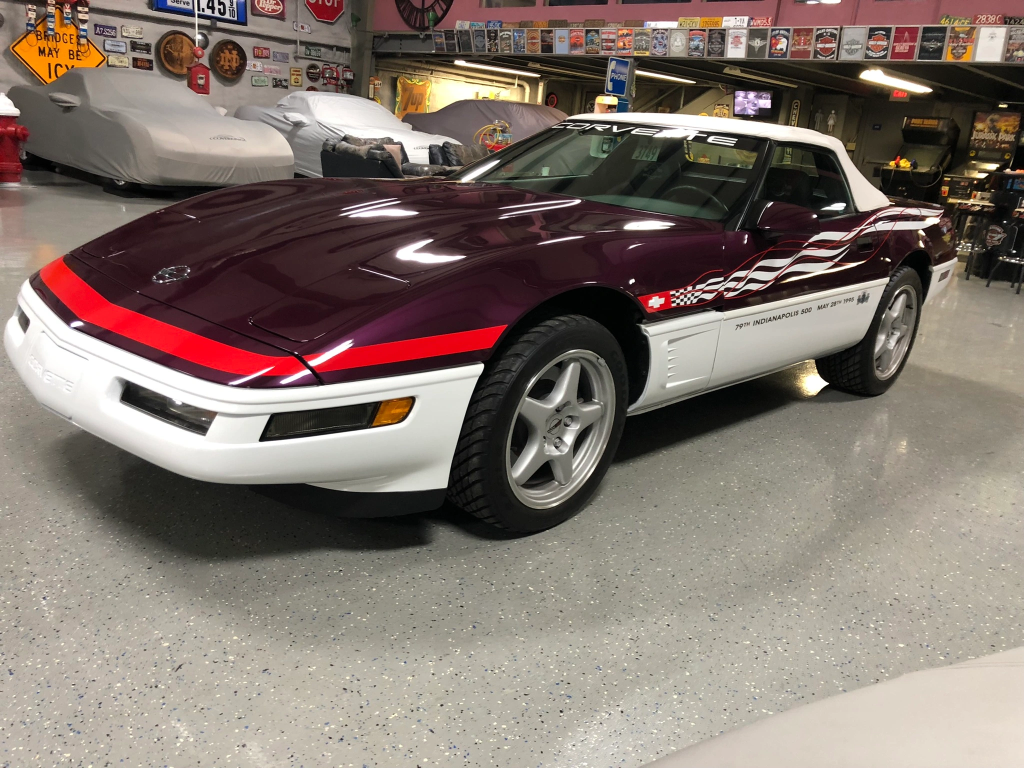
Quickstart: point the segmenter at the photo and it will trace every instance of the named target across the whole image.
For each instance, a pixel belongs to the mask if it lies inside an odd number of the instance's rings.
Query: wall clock
[[[412,29],[419,31],[427,30],[433,25],[439,24],[453,6],[453,0],[395,0],[397,8],[403,20]],[[435,14],[436,18],[431,19],[431,13]]]

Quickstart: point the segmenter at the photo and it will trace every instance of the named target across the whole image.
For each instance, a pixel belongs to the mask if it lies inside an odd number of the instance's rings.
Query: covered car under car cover
[[[430,145],[456,141],[451,136],[423,133],[402,122],[380,104],[362,97],[345,94],[297,91],[283,98],[273,107],[241,106],[236,111],[234,116],[246,121],[260,122],[272,127],[282,134],[291,146],[295,157],[295,172],[305,176],[319,177],[323,175],[320,154],[326,140],[336,140],[348,135],[363,139],[390,137],[401,143],[410,162],[424,165],[429,162],[428,149]]]
[[[291,149],[281,135],[269,127],[225,116],[182,82],[131,70],[74,68],[46,86],[13,86],[8,94],[21,111],[21,122],[31,131],[25,150],[37,156],[106,178],[151,185],[224,186],[292,178],[294,161]]]
[[[425,113],[407,113],[403,120],[418,130],[449,135],[454,137],[464,144],[478,143],[475,137],[479,130],[498,121],[506,122],[511,128],[513,141],[521,141],[566,119],[567,115],[560,110],[542,105],[493,100],[461,100],[453,103],[435,112]]]

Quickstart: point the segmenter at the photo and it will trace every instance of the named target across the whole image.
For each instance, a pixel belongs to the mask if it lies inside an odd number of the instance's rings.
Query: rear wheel
[[[819,375],[833,386],[856,394],[872,396],[882,394],[892,386],[903,370],[915,340],[923,297],[922,283],[916,271],[909,267],[900,267],[892,276],[883,294],[867,334],[859,344],[841,352],[816,360]]]
[[[575,514],[595,492],[613,457],[624,426],[627,395],[627,369],[621,349],[610,332],[594,320],[578,315],[564,315],[547,320],[517,335],[487,367],[470,402],[453,463],[449,496],[454,503],[491,524],[518,532],[535,532],[558,524]]]
[[[24,170],[29,171],[37,171],[52,170],[52,162],[21,149],[20,154],[20,159]]]
[[[141,188],[138,184],[120,179],[108,178],[103,183],[103,188],[105,192],[118,196],[127,197],[135,197],[141,193]]]

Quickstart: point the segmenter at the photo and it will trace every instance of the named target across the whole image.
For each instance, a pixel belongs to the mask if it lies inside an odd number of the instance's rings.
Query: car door
[[[635,414],[691,395],[708,388],[718,345],[723,313],[721,292],[701,287],[721,275],[722,256],[729,230],[739,220],[756,188],[766,156],[768,143],[760,139],[681,129],[663,131],[634,148],[626,147],[632,160],[648,157],[660,164],[658,170],[632,189],[632,195],[644,198],[652,211],[680,214],[676,223],[636,221],[637,241],[630,246],[630,258],[636,261],[636,279],[629,287],[649,315],[641,328],[651,347],[646,391],[630,409]],[[646,238],[640,230],[648,226],[661,230]]]
[[[863,338],[886,281],[888,266],[886,235],[874,226],[877,214],[857,212],[841,162],[829,148],[819,146],[779,143],[775,149],[745,226],[727,234],[722,277],[723,323],[710,387],[719,386],[749,378],[805,360],[847,348]],[[766,231],[758,227],[759,218],[769,206],[780,203],[801,207],[817,215],[817,224],[802,232]]]

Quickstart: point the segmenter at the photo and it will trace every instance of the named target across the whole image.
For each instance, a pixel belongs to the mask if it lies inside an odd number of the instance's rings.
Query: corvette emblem
[[[162,284],[175,282],[183,280],[190,276],[190,268],[186,266],[174,266],[161,269],[152,278],[153,283]]]

